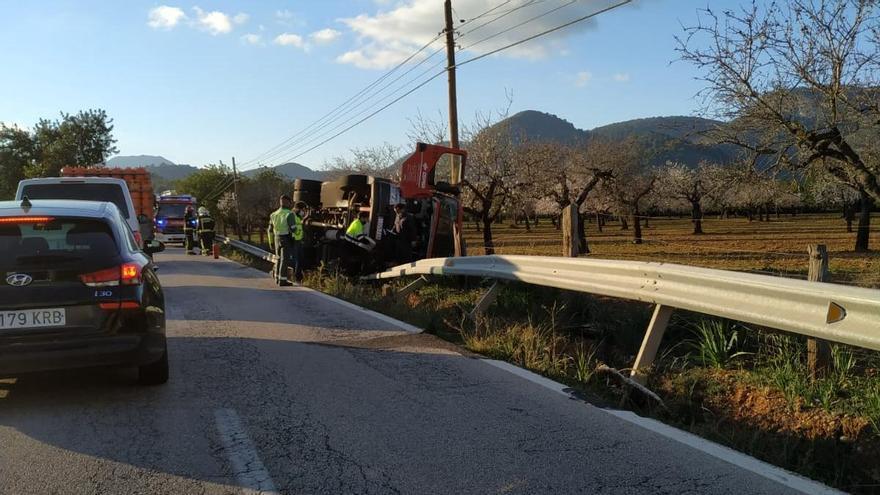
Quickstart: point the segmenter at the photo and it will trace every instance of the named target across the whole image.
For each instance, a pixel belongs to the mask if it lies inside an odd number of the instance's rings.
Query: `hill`
[[[551,141],[569,145],[573,145],[585,141],[589,135],[588,131],[579,130],[571,123],[555,115],[533,110],[528,110],[517,113],[496,125],[507,125],[514,140],[518,142],[522,140],[535,141]]]
[[[120,155],[109,159],[106,163],[106,167],[117,168],[146,167],[152,166],[171,165],[176,165],[175,163],[161,156],[145,155],[124,156]]]
[[[322,172],[313,170],[303,165],[292,162],[286,163],[273,167],[279,174],[288,178],[289,179],[294,179],[298,178],[314,180],[322,180],[324,175]],[[242,175],[248,177],[252,177],[259,173],[260,167],[242,172]]]
[[[581,143],[594,136],[615,140],[634,138],[656,153],[651,164],[661,164],[667,161],[676,161],[695,166],[703,160],[729,164],[736,157],[737,149],[732,146],[707,143],[700,133],[723,124],[722,122],[698,117],[681,116],[655,117],[630,120],[586,130],[577,129],[572,123],[554,115],[537,111],[530,110],[517,113],[495,125],[508,125],[513,140],[548,141],[569,145]]]

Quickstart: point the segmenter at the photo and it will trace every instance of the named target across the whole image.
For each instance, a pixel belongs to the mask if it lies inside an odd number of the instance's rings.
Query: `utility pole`
[[[235,156],[232,157],[233,178],[234,196],[236,204],[237,226],[237,233],[240,240],[242,236],[241,212],[241,208],[239,192],[239,182],[236,165]]]
[[[447,62],[450,136],[450,148],[459,149],[458,117],[457,112],[457,99],[455,57],[455,32],[451,0],[445,0],[444,4]],[[455,256],[466,256],[466,247],[464,246],[462,234],[456,222],[453,230]],[[460,184],[462,177],[460,176],[461,162],[457,155],[453,155],[450,179],[452,184]]]
[[[453,17],[451,0],[445,0],[444,6],[445,12],[445,26],[447,58],[449,108],[450,138],[450,148],[459,149],[457,105],[456,80],[455,57],[454,22]],[[458,183],[460,178],[453,176],[453,183]],[[454,169],[453,174],[457,175],[458,170]]]

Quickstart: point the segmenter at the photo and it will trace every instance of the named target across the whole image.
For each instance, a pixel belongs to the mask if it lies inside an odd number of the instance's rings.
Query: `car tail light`
[[[0,224],[23,224],[34,223],[32,224],[47,223],[53,221],[55,217],[39,216],[28,216],[24,217],[0,217]]]
[[[119,266],[80,275],[79,278],[85,285],[93,287],[100,287],[126,285],[139,285],[141,282],[141,267],[133,263],[126,263]]]

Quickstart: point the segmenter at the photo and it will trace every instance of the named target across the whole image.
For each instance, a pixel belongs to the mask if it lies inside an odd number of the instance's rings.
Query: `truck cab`
[[[164,193],[156,199],[154,217],[154,227],[156,238],[163,243],[179,243],[183,244],[185,240],[184,231],[184,218],[187,207],[191,207],[195,210],[197,206],[196,198],[190,195],[181,195],[170,193]],[[195,224],[190,226],[194,228]]]

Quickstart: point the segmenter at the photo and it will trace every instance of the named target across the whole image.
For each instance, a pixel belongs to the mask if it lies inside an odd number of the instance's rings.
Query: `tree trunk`
[[[753,222],[754,218],[754,212],[752,208],[747,208],[746,212],[748,220],[748,222]]]
[[[642,233],[638,210],[637,209],[633,216],[634,233],[633,242],[635,244],[642,244]]]
[[[483,224],[483,232],[484,251],[486,255],[491,255],[495,254],[494,245],[492,237],[492,223],[490,219],[484,217]]]
[[[644,218],[644,226],[645,228],[649,228],[649,218],[650,218],[647,214]]]
[[[529,232],[531,231],[531,227],[530,220],[528,214],[524,214],[524,218],[525,226],[526,231]]]
[[[589,254],[590,252],[587,241],[586,232],[586,228],[585,215],[578,214],[579,219],[578,232],[578,254]]]
[[[692,201],[692,211],[693,233],[695,235],[703,234],[701,219],[702,219],[702,214],[701,205],[700,201]]]
[[[844,211],[843,218],[845,219],[847,227],[847,233],[851,233],[853,232],[852,228],[852,224],[855,218],[855,209],[853,204],[847,203],[844,207]]]
[[[620,216],[621,226],[621,230],[628,230],[629,228],[628,221],[626,217],[624,216]]]
[[[860,212],[858,221],[855,250],[857,252],[865,252],[869,251],[870,221],[870,216],[873,205],[873,200],[863,189],[860,193]]]
[[[604,221],[602,216],[601,213],[596,212],[596,222],[597,228],[599,233],[603,232]]]

